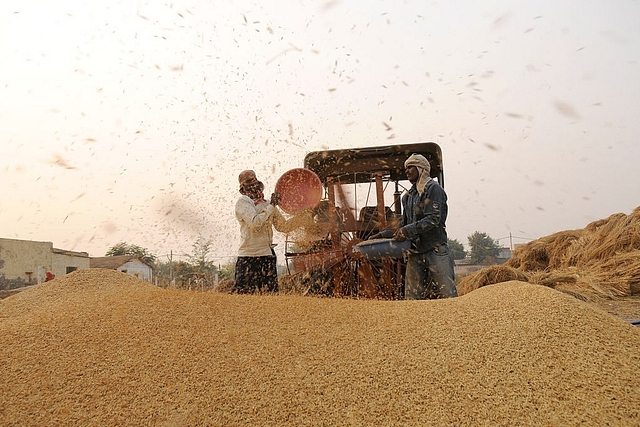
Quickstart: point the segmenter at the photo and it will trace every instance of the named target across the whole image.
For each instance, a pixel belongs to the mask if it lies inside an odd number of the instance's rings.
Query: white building
[[[95,257],[90,257],[90,268],[103,268],[116,270],[133,276],[152,283],[153,275],[153,271],[151,266],[142,261],[138,255],[117,255],[119,256]]]
[[[52,242],[46,242],[0,238],[0,289],[13,289],[31,285],[39,284],[45,281],[46,273],[51,273],[56,276],[62,276],[78,269],[89,268],[89,256],[87,252],[78,252],[54,248]]]

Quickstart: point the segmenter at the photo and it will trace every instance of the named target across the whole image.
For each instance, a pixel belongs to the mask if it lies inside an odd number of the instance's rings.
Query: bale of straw
[[[555,288],[559,284],[574,284],[578,282],[580,278],[580,273],[575,267],[563,270],[541,271],[530,273],[529,278],[529,283]]]
[[[568,230],[559,232],[553,234],[527,243],[519,247],[515,250],[512,258],[508,260],[505,264],[510,267],[517,268],[524,271],[531,271],[546,270],[550,268],[559,268],[563,263],[563,259],[568,249],[579,239],[583,232],[582,230]]]
[[[628,252],[615,254],[609,258],[593,265],[586,270],[614,295],[630,295],[634,293],[634,289],[637,289],[640,284],[640,250],[635,250]]]
[[[559,268],[566,264],[564,260],[570,250],[585,232],[582,230],[567,230],[561,232],[555,233],[550,236],[543,238],[548,248],[547,250],[549,260],[548,269],[554,269]]]
[[[589,224],[582,230],[569,230],[556,233],[530,242],[516,249],[512,258],[505,263],[503,267],[513,268],[522,274],[528,275],[527,281],[556,289],[584,300],[591,301],[604,298],[615,298],[627,296],[640,292],[640,206],[629,215],[618,213]],[[461,280],[459,292],[465,293],[501,279],[492,275],[493,270],[500,267],[493,266]]]
[[[583,301],[592,301],[604,298],[609,298],[615,295],[608,289],[604,287],[590,274],[573,267],[565,269],[558,269],[546,272],[536,272],[531,274],[529,282],[535,284],[546,286],[571,295]]]
[[[530,279],[527,273],[512,267],[505,265],[495,265],[483,269],[462,278],[456,286],[460,296],[468,293],[481,287],[493,284],[515,280],[526,282]]]
[[[566,258],[565,266],[582,266],[605,260],[617,253],[640,249],[640,214],[633,214],[628,216],[622,213],[614,214],[603,220],[595,221],[586,226],[584,230],[583,236],[579,239],[578,243],[571,248]]]
[[[524,271],[532,271],[543,270],[547,268],[549,263],[549,259],[546,246],[541,240],[535,240],[516,248],[512,257],[505,264],[506,266],[518,269]]]

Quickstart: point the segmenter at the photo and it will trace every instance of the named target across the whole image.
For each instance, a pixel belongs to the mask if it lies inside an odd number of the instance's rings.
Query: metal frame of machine
[[[324,196],[317,209],[316,218],[327,232],[326,236],[311,248],[303,251],[294,250],[292,242],[287,242],[285,253],[289,273],[303,276],[315,283],[313,287],[318,291],[330,295],[385,299],[398,299],[403,297],[404,260],[395,258],[372,260],[361,257],[353,251],[353,246],[383,229],[393,226],[402,217],[401,196],[402,181],[406,181],[404,162],[413,153],[423,154],[431,163],[431,176],[444,187],[444,175],[441,150],[438,144],[431,142],[415,143],[373,147],[318,151],[308,153],[304,160],[304,167],[314,172],[320,179],[323,186]],[[373,194],[373,201],[368,197],[362,207],[346,198],[351,186],[368,186],[367,195]]]

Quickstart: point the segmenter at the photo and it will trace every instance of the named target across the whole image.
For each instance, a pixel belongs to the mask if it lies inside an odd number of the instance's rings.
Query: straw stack
[[[586,300],[622,297],[640,293],[640,206],[629,215],[618,213],[589,224],[582,230],[572,230],[560,232],[531,242],[516,249],[513,258],[501,266],[493,266],[470,275],[462,279],[458,285],[459,294],[465,294],[483,286],[500,282],[514,278],[532,283],[548,286]]]

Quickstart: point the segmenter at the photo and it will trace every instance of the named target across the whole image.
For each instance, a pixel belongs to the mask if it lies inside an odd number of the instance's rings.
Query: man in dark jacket
[[[403,217],[399,228],[395,230],[385,230],[375,237],[393,237],[396,241],[412,240],[412,250],[408,257],[405,278],[405,299],[422,299],[458,297],[454,281],[453,261],[447,244],[446,221],[448,211],[446,194],[443,188],[430,177],[430,164],[424,156],[413,153],[405,162],[405,171],[412,186],[402,197]]]

